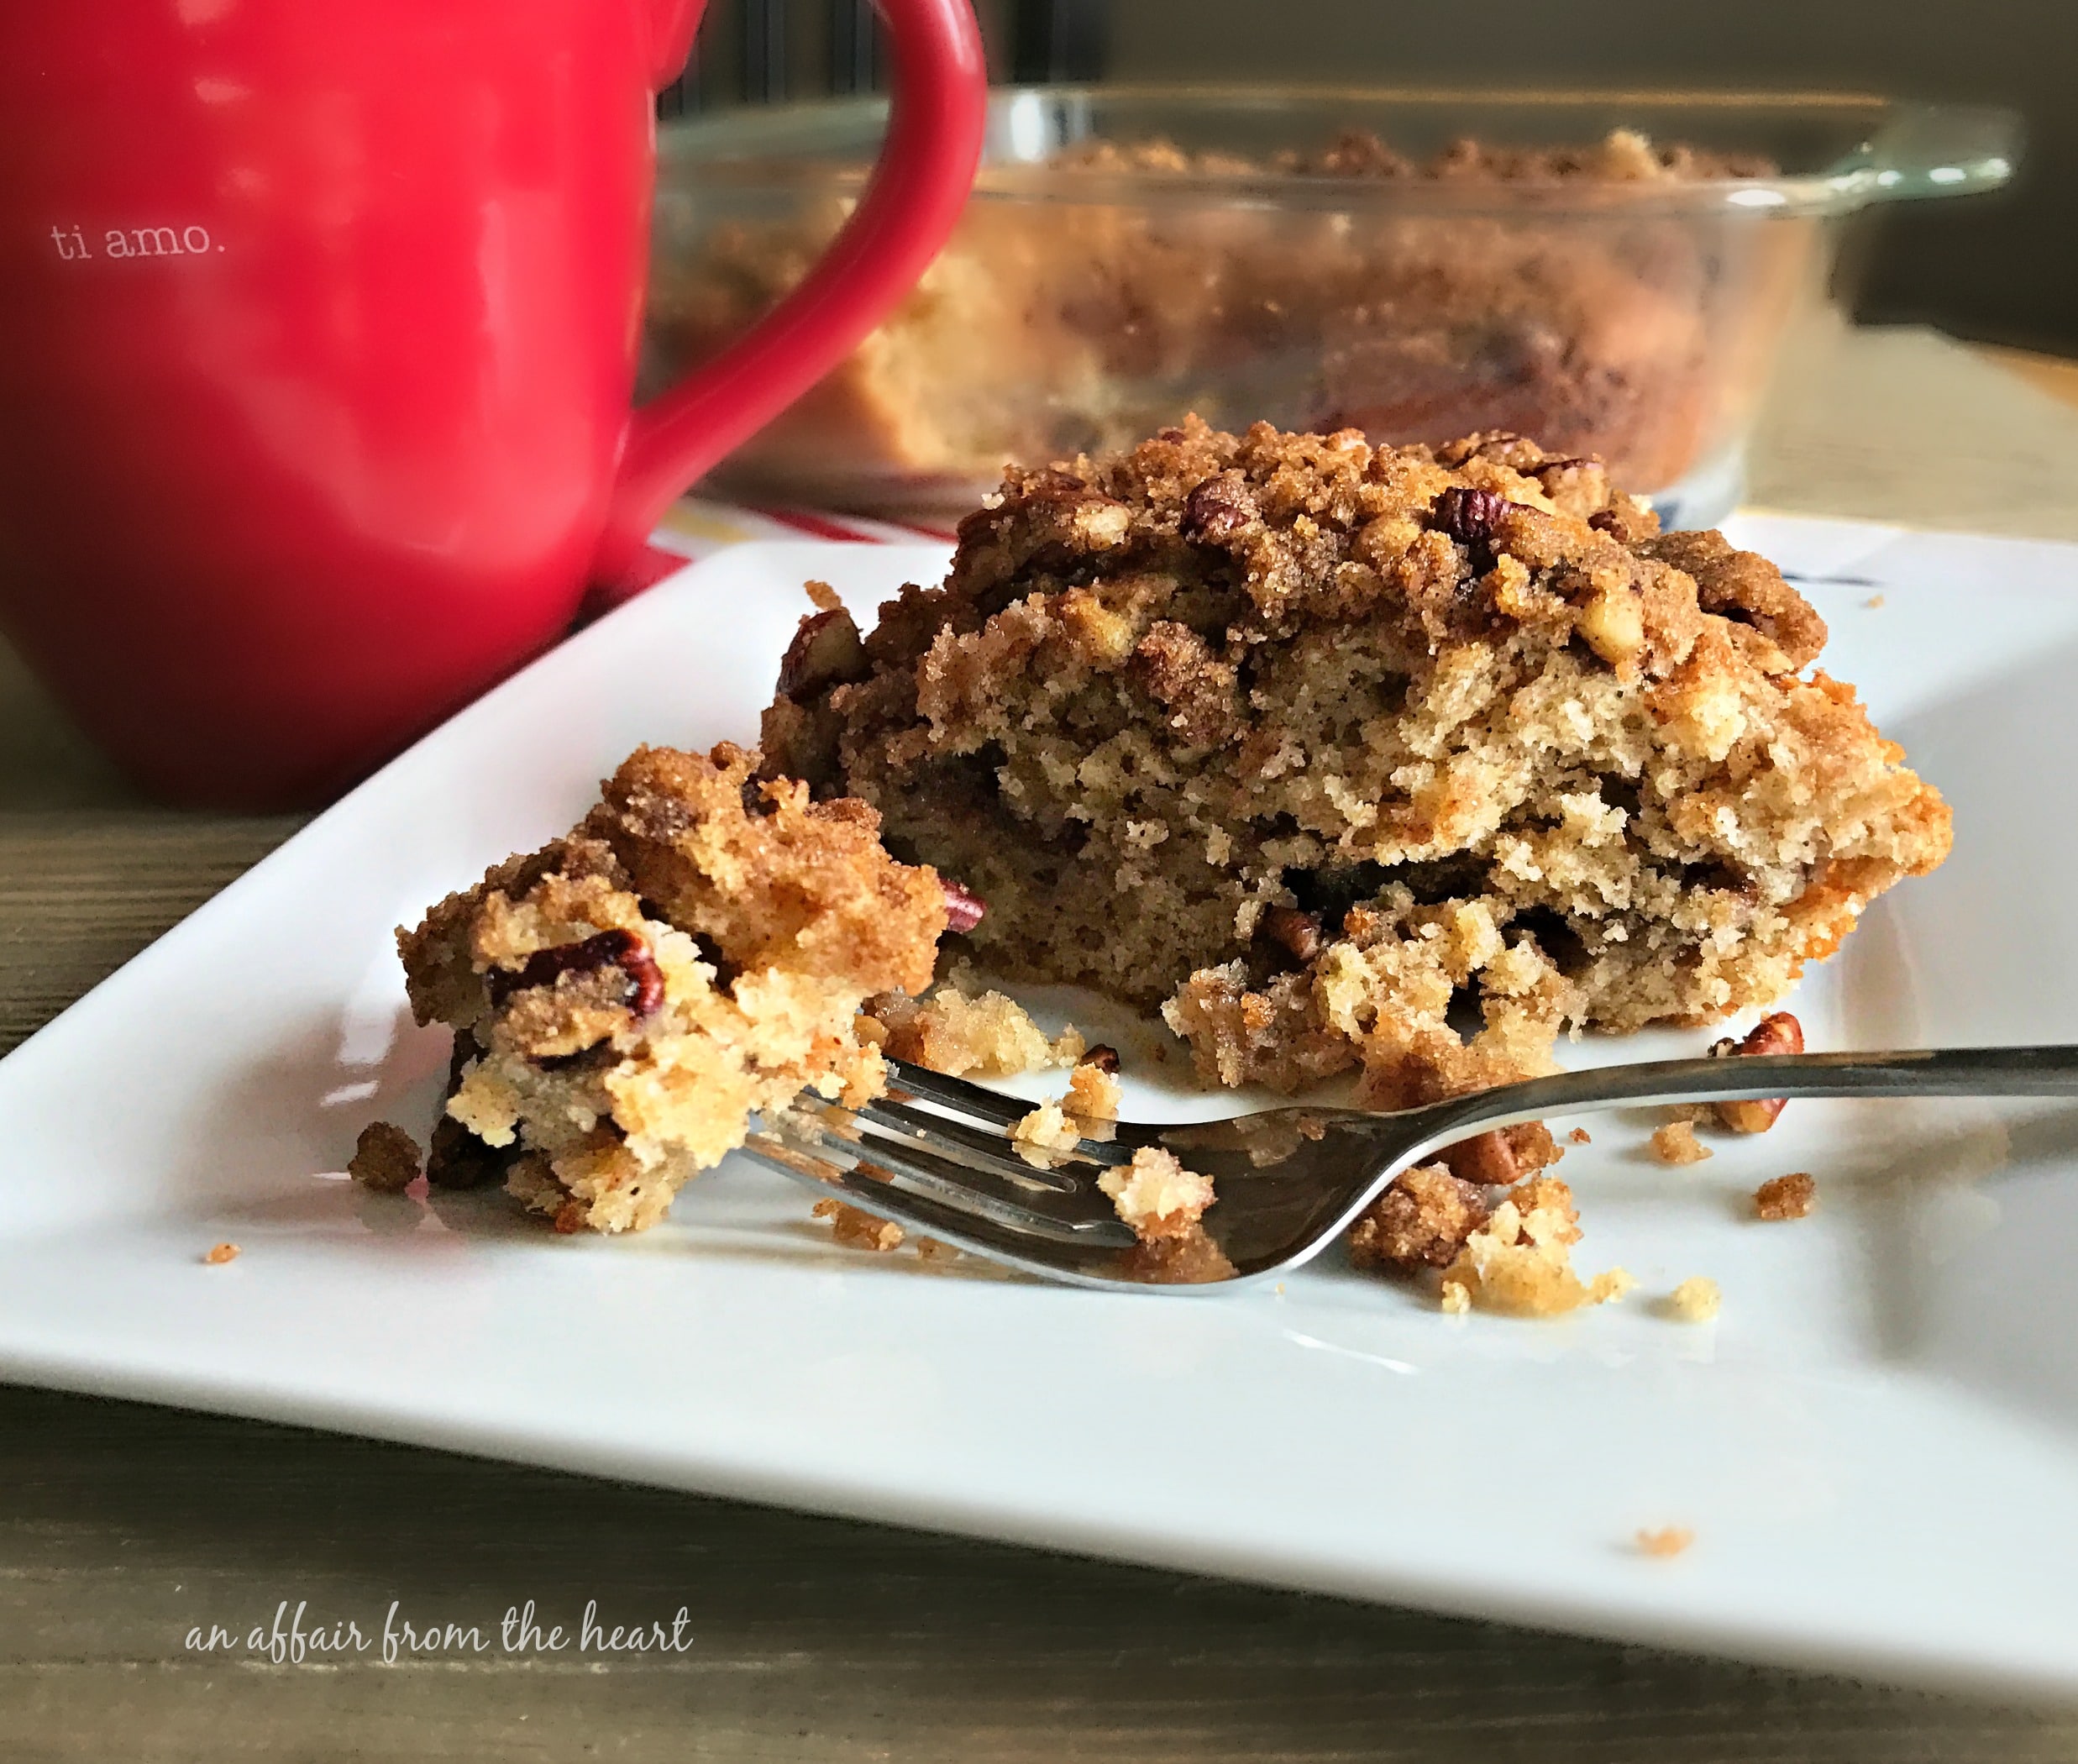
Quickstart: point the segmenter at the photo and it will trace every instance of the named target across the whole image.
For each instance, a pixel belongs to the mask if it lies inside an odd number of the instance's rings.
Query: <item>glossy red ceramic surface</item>
[[[0,619],[34,667],[107,749],[149,786],[175,799],[255,806],[314,800],[367,769],[566,630],[589,588],[611,597],[638,584],[640,542],[670,499],[847,353],[928,264],[963,204],[981,140],[985,76],[968,0],[881,0],[894,36],[895,120],[869,196],[816,273],[734,351],[638,412],[631,412],[653,165],[653,95],[684,62],[697,0],[98,0],[92,5],[0,6]]]

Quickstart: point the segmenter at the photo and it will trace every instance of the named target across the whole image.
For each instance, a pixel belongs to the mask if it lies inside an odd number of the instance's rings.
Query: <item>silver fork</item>
[[[1396,1176],[1443,1148],[1486,1131],[1593,1108],[1753,1099],[2078,1096],[2078,1046],[2038,1047],[1688,1059],[1570,1072],[1388,1114],[1300,1105],[1204,1124],[1116,1124],[1109,1139],[1087,1139],[1042,1168],[1018,1156],[1007,1132],[1034,1105],[896,1061],[888,1095],[858,1110],[814,1105],[769,1121],[745,1146],[750,1155],[824,1194],[997,1263],[1050,1279],[1088,1287],[1225,1290],[1301,1266],[1330,1244]],[[1214,1182],[1217,1198],[1203,1221],[1211,1251],[1182,1263],[1148,1253],[1120,1221],[1097,1178],[1144,1146],[1162,1148]]]

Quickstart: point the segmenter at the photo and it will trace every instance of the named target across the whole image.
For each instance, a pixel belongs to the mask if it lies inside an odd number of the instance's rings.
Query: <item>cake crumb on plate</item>
[[[421,1151],[412,1136],[389,1121],[379,1121],[368,1125],[359,1136],[354,1153],[346,1168],[354,1182],[376,1193],[401,1194],[422,1173]]]
[[[1085,1057],[1073,1066],[1065,1095],[1057,1101],[1045,1101],[1021,1118],[1010,1129],[1010,1138],[1019,1156],[1036,1168],[1052,1168],[1084,1138],[1107,1142],[1114,1137],[1123,1098],[1122,1087],[1115,1076],[1116,1056],[1106,1048],[1094,1051],[1110,1055],[1109,1063]]]
[[[1661,1163],[1678,1166],[1695,1163],[1711,1158],[1713,1152],[1698,1140],[1692,1125],[1684,1120],[1667,1123],[1654,1131],[1650,1141],[1652,1155]]]
[[[1761,1183],[1753,1194],[1754,1212],[1759,1220],[1773,1222],[1797,1220],[1808,1216],[1815,1206],[1815,1180],[1808,1173],[1795,1172]]]
[[[1445,1272],[1442,1303],[1446,1312],[1477,1308],[1521,1316],[1551,1316],[1622,1298],[1635,1284],[1625,1269],[1613,1268],[1584,1282],[1572,1266],[1570,1247],[1581,1236],[1569,1185],[1556,1178],[1540,1176],[1516,1185],[1498,1205],[1484,1226],[1470,1234],[1460,1255]]]
[[[1640,1529],[1635,1535],[1635,1542],[1637,1551],[1645,1557],[1662,1559],[1677,1557],[1689,1549],[1694,1542],[1694,1533],[1691,1529],[1681,1526],[1667,1526],[1657,1529]]]
[[[202,1261],[207,1265],[217,1266],[226,1264],[236,1259],[242,1253],[239,1245],[228,1242],[223,1242],[215,1245],[202,1256]]]
[[[1714,1320],[1721,1309],[1722,1294],[1717,1282],[1707,1277],[1697,1276],[1681,1282],[1661,1305],[1662,1314],[1678,1321],[1697,1323]]]
[[[1136,1149],[1129,1165],[1105,1169],[1097,1181],[1137,1241],[1121,1264],[1127,1277],[1149,1284],[1189,1284],[1214,1283],[1234,1278],[1234,1266],[1200,1221],[1216,1198],[1211,1179],[1185,1168],[1172,1152],[1145,1145]]]

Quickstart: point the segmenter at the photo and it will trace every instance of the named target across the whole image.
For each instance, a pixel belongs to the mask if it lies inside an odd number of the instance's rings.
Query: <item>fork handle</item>
[[[2078,1096],[2078,1045],[2045,1046],[1718,1058],[1652,1063],[1571,1072],[1482,1091],[1391,1117],[1402,1129],[1423,1116],[1427,1143],[1439,1148],[1475,1132],[1588,1108],[1762,1099],[1944,1096]]]

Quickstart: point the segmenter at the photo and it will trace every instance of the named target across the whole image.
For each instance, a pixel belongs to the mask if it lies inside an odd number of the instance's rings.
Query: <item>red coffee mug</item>
[[[984,129],[986,75],[968,0],[879,0],[892,30],[893,117],[882,160],[853,218],[803,285],[732,350],[641,409],[632,411],[653,174],[653,97],[685,60],[701,0],[27,0],[0,7],[0,623],[92,737],[150,789],[175,800],[253,808],[315,801],[358,775],[564,632],[589,588],[633,591],[644,538],[672,498],[842,359],[915,281],[951,230],[969,187]]]

